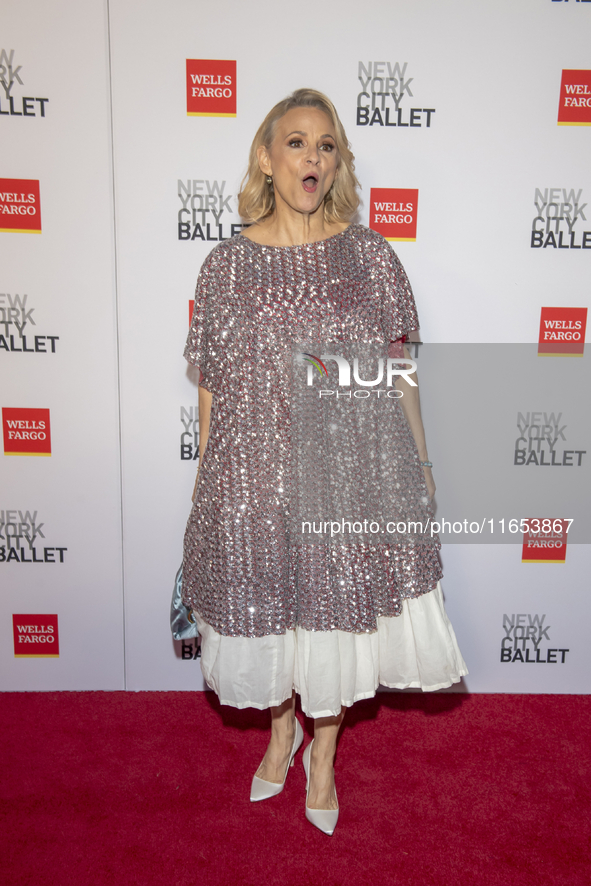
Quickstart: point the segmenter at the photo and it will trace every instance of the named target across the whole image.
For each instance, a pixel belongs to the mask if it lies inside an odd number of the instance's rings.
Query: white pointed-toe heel
[[[339,814],[339,807],[335,810],[309,809],[308,804],[308,798],[310,779],[310,761],[312,742],[306,748],[303,755],[303,763],[307,781],[306,784],[306,801],[305,812],[307,820],[317,828],[327,835],[332,835],[337,825]],[[335,797],[336,795],[336,786],[335,788]]]
[[[296,726],[294,740],[288,764],[286,768],[284,779],[282,783],[274,783],[263,780],[255,775],[253,778],[251,787],[250,800],[255,802],[270,798],[279,794],[283,791],[289,768],[294,765],[294,756],[303,742],[304,732],[296,716],[295,720]]]

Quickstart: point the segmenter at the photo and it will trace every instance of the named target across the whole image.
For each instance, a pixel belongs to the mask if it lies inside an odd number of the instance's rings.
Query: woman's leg
[[[295,692],[293,692],[291,698],[286,700],[282,705],[270,708],[271,714],[271,738],[265,755],[256,773],[257,777],[268,782],[281,784],[284,780],[289,759],[292,750],[295,734]]]
[[[310,781],[307,804],[309,809],[337,809],[338,805],[335,788],[334,773],[333,766],[337,740],[339,730],[344,718],[346,708],[342,707],[339,716],[314,719],[314,742],[312,746],[310,762]]]

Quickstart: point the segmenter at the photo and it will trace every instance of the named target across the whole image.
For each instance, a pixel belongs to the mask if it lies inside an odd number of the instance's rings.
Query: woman
[[[331,546],[292,544],[288,528],[292,493],[290,386],[286,355],[299,334],[316,341],[354,340],[392,344],[389,354],[401,358],[403,337],[419,326],[412,293],[402,266],[382,236],[350,221],[359,203],[352,152],[333,104],[319,92],[302,88],[271,109],[255,136],[239,202],[240,215],[252,223],[243,233],[215,247],[202,265],[185,357],[201,369],[199,393],[200,466],[185,538],[182,597],[193,611],[201,634],[203,674],[224,704],[271,709],[271,739],[252,783],[251,800],[261,800],[281,793],[290,764],[304,737],[295,713],[295,694],[300,693],[303,712],[314,718],[314,738],[303,754],[307,778],[305,817],[327,834],[333,833],[339,813],[333,766],[337,736],[347,706],[375,694],[378,684],[436,689],[458,681],[467,671],[444,611],[439,582],[441,571],[436,548],[412,542]],[[419,408],[418,391],[411,380],[397,385],[403,396],[394,402],[392,439],[406,459],[404,501],[411,497],[425,513],[435,490]]]

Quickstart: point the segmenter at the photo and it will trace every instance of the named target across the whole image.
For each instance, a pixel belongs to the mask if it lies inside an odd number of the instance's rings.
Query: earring
[[[271,176],[267,175],[266,180],[267,184],[272,184],[273,182],[273,180]]]

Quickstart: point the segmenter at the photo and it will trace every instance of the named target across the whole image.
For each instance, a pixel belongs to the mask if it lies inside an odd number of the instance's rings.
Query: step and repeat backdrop
[[[267,0],[210,4],[185,0],[5,0],[0,16],[0,359],[3,456],[0,460],[0,688],[6,690],[95,689],[203,689],[197,640],[175,643],[169,630],[169,606],[198,464],[197,371],[182,359],[198,270],[212,247],[243,230],[236,201],[253,135],[272,104],[304,85],[327,92],[339,111],[354,152],[363,198],[357,221],[385,235],[400,257],[414,287],[422,327],[412,350],[419,368],[423,414],[436,481],[446,604],[471,673],[456,691],[586,693],[591,691],[589,487],[591,440],[586,322],[591,285],[591,48],[591,3],[585,0],[528,0],[475,4],[469,0],[372,1],[332,0],[309,10]]]

